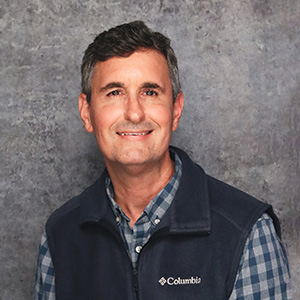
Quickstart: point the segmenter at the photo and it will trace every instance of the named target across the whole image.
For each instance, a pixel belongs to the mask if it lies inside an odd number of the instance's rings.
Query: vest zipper
[[[133,277],[133,290],[136,294],[136,299],[138,299],[138,282],[137,269],[135,268],[134,267],[132,271]]]

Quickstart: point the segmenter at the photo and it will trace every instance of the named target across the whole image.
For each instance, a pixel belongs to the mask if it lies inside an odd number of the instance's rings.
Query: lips
[[[123,136],[145,136],[151,133],[152,131],[151,129],[150,131],[140,132],[117,132],[118,135]]]

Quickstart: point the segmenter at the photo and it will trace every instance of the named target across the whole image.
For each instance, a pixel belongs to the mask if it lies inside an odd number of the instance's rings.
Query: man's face
[[[135,51],[128,57],[114,57],[96,64],[95,70],[91,86],[92,90],[90,105],[86,102],[86,94],[79,94],[79,108],[84,125],[88,132],[94,131],[99,147],[104,156],[106,164],[138,165],[160,161],[168,158],[168,149],[172,131],[176,131],[183,107],[183,97],[180,93],[173,105],[172,98],[172,89],[166,60],[163,55],[153,50]]]

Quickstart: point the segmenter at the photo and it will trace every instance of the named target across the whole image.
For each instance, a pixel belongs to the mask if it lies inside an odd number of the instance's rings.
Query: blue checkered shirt
[[[275,231],[272,220],[267,214],[263,214],[254,225],[245,245],[239,268],[233,290],[229,300],[259,300],[263,299],[274,300],[292,300],[289,271],[287,256],[284,249]],[[163,190],[158,193],[155,198],[153,198],[132,228],[129,224],[130,220],[113,199],[114,195],[112,184],[108,177],[106,181],[106,189],[112,205],[124,244],[132,261],[135,266],[140,251],[145,244],[149,239],[153,231],[171,204],[179,184],[181,173],[181,161],[175,153],[175,174]],[[55,300],[55,274],[45,232],[42,236],[38,260],[34,293],[34,300]]]
[[[141,215],[132,227],[130,225],[130,220],[114,200],[114,190],[110,178],[107,176],[106,183],[106,189],[108,196],[111,201],[113,210],[115,214],[117,223],[118,223],[120,229],[120,233],[123,239],[125,247],[131,259],[133,266],[135,267],[140,252],[142,248],[147,242],[155,229],[156,225],[158,225],[161,219],[171,204],[179,185],[180,178],[182,173],[182,164],[180,159],[175,153],[175,172],[173,176],[166,186],[154,197],[146,207]]]

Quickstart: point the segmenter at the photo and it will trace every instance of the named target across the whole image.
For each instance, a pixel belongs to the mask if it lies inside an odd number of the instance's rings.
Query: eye
[[[118,90],[114,90],[110,92],[106,95],[109,96],[117,96],[121,94],[122,93]]]
[[[150,96],[157,96],[158,94],[156,91],[152,90],[147,90],[146,92],[145,90],[145,95]]]

